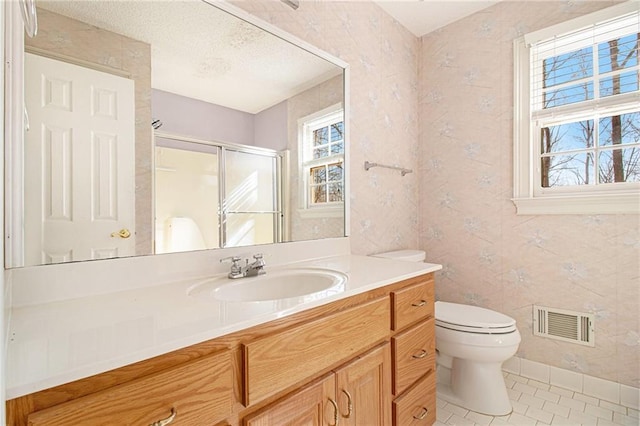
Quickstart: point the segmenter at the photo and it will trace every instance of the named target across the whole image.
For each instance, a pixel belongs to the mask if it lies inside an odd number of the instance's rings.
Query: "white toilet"
[[[498,312],[474,306],[435,301],[435,318],[438,377],[437,394],[441,399],[473,411],[493,416],[510,414],[512,410],[502,372],[502,364],[516,353],[521,339],[515,320]],[[423,261],[426,253],[416,250],[401,250],[392,252],[378,254],[374,256],[400,260]]]

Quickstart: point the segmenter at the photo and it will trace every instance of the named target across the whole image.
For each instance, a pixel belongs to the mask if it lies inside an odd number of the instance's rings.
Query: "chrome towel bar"
[[[404,176],[409,173],[413,173],[413,170],[400,167],[396,166],[385,165],[377,163],[374,163],[367,161],[364,162],[364,167],[367,172],[370,168],[377,167],[379,167],[391,169],[400,171],[402,176]]]

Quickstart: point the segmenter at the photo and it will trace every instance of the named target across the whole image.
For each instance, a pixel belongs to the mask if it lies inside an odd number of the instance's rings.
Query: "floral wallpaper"
[[[343,2],[303,1],[297,11],[277,1],[245,0],[234,4],[350,64],[350,121],[351,245],[353,254],[368,254],[402,248],[417,247],[427,251],[427,260],[445,266],[435,282],[438,299],[473,304],[501,311],[517,320],[523,338],[518,355],[523,358],[633,386],[640,386],[640,225],[638,215],[564,216],[517,216],[512,201],[513,40],[527,32],[613,5],[614,1],[505,1],[418,39],[371,1]],[[532,304],[594,313],[597,345],[593,348],[532,336]],[[403,177],[396,171],[379,168],[364,171],[364,160],[409,168],[414,172]]]
[[[523,358],[636,387],[640,385],[640,223],[638,215],[565,215],[517,216],[512,202],[513,86],[513,40],[527,32],[573,18],[613,4],[613,2],[537,1],[506,1],[421,38],[420,71],[420,247],[426,250],[429,261],[443,264],[444,268],[437,279],[437,299],[493,308],[516,319],[523,338],[517,355]],[[532,304],[595,314],[595,348],[532,336]]]

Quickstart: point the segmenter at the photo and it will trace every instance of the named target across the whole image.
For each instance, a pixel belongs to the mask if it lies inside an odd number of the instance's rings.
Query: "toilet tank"
[[[426,257],[425,251],[420,250],[403,249],[405,250],[400,250],[382,253],[371,255],[375,257],[387,258],[397,260],[409,261],[414,262],[423,262]]]

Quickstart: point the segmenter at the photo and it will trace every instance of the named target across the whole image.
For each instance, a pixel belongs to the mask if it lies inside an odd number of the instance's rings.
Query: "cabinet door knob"
[[[338,426],[339,420],[339,409],[337,404],[332,398],[328,398],[328,400],[331,404],[333,406],[334,412],[334,421],[331,425],[330,423],[329,426]]]
[[[351,415],[353,411],[353,408],[352,397],[348,391],[343,389],[342,391],[347,397],[347,405],[348,411],[346,415],[342,413],[342,417],[345,418],[350,418]]]
[[[164,419],[159,420],[156,422],[150,424],[149,426],[165,426],[169,424],[174,420],[177,415],[177,411],[172,406],[170,416]]]
[[[425,306],[427,302],[424,299],[422,300],[418,303],[413,303],[412,306],[416,307],[420,307]]]
[[[421,412],[418,416],[414,415],[413,418],[417,420],[422,420],[426,417],[428,413],[428,409],[425,407],[423,407]]]
[[[428,352],[426,350],[422,349],[420,353],[412,355],[412,358],[417,359],[421,359],[428,355]]]

